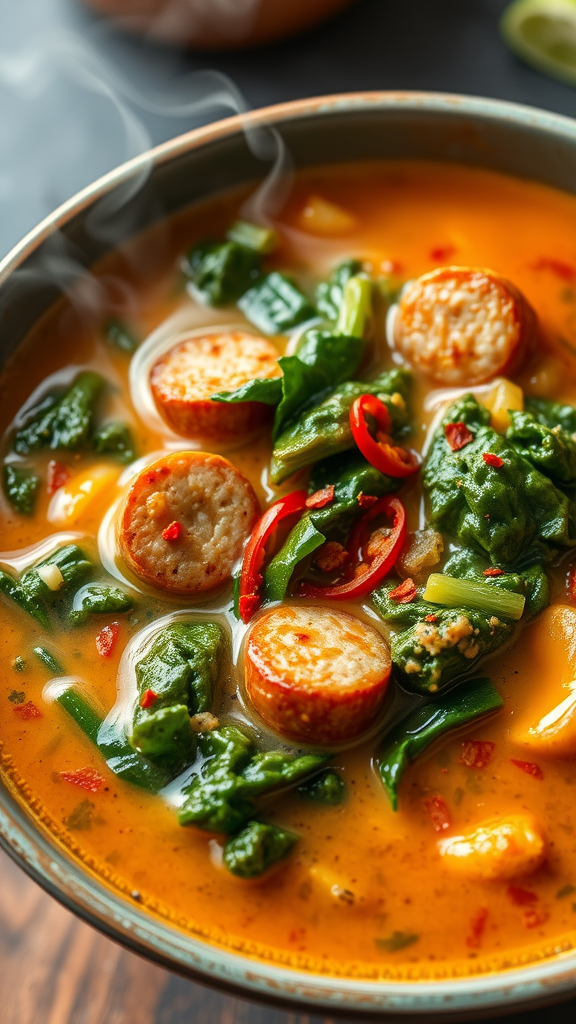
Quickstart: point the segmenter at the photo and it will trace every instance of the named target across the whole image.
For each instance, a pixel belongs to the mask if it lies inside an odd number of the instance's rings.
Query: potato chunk
[[[513,375],[519,368],[536,340],[536,314],[516,287],[493,271],[466,267],[443,267],[424,275],[408,284],[401,296],[394,322],[394,344],[408,362],[446,386],[463,386],[479,384],[505,372]]]
[[[280,376],[277,350],[271,341],[245,332],[238,331],[190,337],[163,354],[153,366],[150,375],[151,390],[159,412],[171,428],[184,437],[219,443],[237,441],[263,424],[269,416],[269,407],[259,402],[249,402],[234,404],[212,402],[212,395],[222,391],[232,391],[255,378],[268,378]]]
[[[245,653],[246,688],[254,706],[264,721],[275,731],[289,738],[312,744],[328,744],[353,738],[368,728],[381,706],[391,671],[390,653],[383,637],[372,627],[346,613],[322,607],[282,606],[269,611],[258,618],[249,636]]]
[[[542,864],[545,856],[545,842],[538,823],[530,814],[516,814],[487,820],[472,830],[461,835],[443,839],[438,842],[438,848],[446,864],[452,870],[471,879],[487,881],[507,880],[531,874]]]
[[[258,501],[250,483],[230,462],[218,455],[187,451],[167,455],[142,471],[131,486],[118,522],[118,539],[120,550],[128,566],[139,578],[160,589],[180,594],[190,594],[212,590],[230,578],[233,566],[241,554],[242,546],[260,512]]]

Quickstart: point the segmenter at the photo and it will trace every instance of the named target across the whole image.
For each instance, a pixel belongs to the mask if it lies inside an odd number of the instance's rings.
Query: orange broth
[[[98,655],[94,639],[107,618],[92,616],[85,625],[46,637],[25,614],[1,599],[0,707],[3,775],[43,828],[106,883],[183,930],[246,954],[317,972],[363,977],[434,978],[496,970],[572,948],[576,943],[576,827],[573,821],[576,762],[540,759],[543,781],[518,770],[510,758],[527,758],[513,737],[564,698],[576,661],[576,608],[567,604],[564,567],[552,572],[552,607],[523,630],[522,639],[481,666],[504,697],[505,707],[496,717],[433,744],[406,773],[400,787],[400,809],[394,813],[371,764],[376,745],[374,736],[335,756],[350,790],[342,807],[322,807],[289,793],[268,808],[266,818],[294,830],[301,838],[292,856],[264,879],[243,883],[220,866],[221,838],[178,825],[173,807],[111,775],[99,754],[57,704],[42,699],[50,674],[33,656],[32,647],[44,643],[107,711],[115,701],[119,659],[127,642],[152,621],[188,604],[142,591],[133,614],[119,616],[120,638],[110,658]],[[464,167],[416,162],[396,162],[315,170],[298,175],[279,223],[281,242],[272,264],[292,271],[304,284],[323,278],[337,261],[352,255],[406,280],[446,263],[493,268],[515,282],[542,319],[543,346],[518,382],[528,392],[576,404],[576,285],[549,260],[576,267],[576,199],[542,186]],[[111,348],[100,325],[62,301],[45,316],[0,376],[0,423],[6,448],[16,412],[46,378],[68,366],[93,367],[115,385],[108,407],[132,426],[140,456],[163,449],[164,438],[139,418],[131,402],[127,378],[129,358]],[[97,278],[115,276],[131,284],[131,325],[143,338],[177,309],[193,304],[181,285],[178,257],[197,238],[222,236],[244,198],[237,193],[188,210],[111,255],[95,271]],[[528,809],[539,820],[547,840],[547,862],[523,884],[538,897],[527,907],[511,900],[507,882],[473,882],[455,878],[437,854],[437,838],[422,801],[432,793],[442,796],[450,808],[454,835],[491,816]],[[45,484],[34,517],[16,515],[2,496],[0,507],[2,565],[55,532],[71,529],[96,560],[100,521],[117,497],[120,468],[112,473],[90,508],[69,529],[48,523]],[[357,220],[343,239],[314,236],[298,229],[298,219],[311,193],[339,204]],[[267,430],[262,437],[225,455],[252,480],[263,505],[279,493],[265,482],[270,443]],[[237,664],[225,670],[215,713],[250,724],[250,713],[235,691],[242,684]],[[459,762],[466,737],[495,742],[495,753],[487,769],[472,769]],[[60,772],[92,766],[105,776],[104,787],[92,794],[62,780]],[[417,379],[414,447],[420,447],[434,411],[421,406],[433,385]],[[19,690],[42,711],[42,718],[23,720],[8,697]],[[420,527],[420,490],[412,483],[404,492],[412,530]],[[374,339],[373,369],[391,365],[381,322]],[[228,590],[208,605],[235,631]],[[242,323],[238,311],[206,311],[200,323]],[[76,472],[103,459],[65,454],[63,458]],[[397,932],[418,936],[417,941],[393,951],[387,938]],[[345,606],[386,632],[368,605]],[[32,459],[44,480],[48,456],[42,453]],[[480,939],[474,934],[478,914],[486,920]],[[24,673],[12,668],[17,655],[27,661]]]

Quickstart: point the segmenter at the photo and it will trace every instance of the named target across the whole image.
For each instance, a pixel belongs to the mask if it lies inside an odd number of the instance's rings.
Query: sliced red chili
[[[25,721],[42,718],[43,716],[41,712],[35,704],[31,701],[24,704],[16,705],[13,708],[14,713],[20,718]]]
[[[516,766],[527,774],[540,781],[544,779],[544,773],[538,764],[515,759],[511,759],[511,763]]]
[[[539,898],[537,893],[518,886],[509,885],[506,891],[507,895],[512,902],[517,905],[522,906],[530,905],[538,901]]]
[[[400,584],[388,593],[389,598],[398,603],[404,604],[412,602],[417,595],[417,590],[416,586],[411,578],[407,578]]]
[[[470,924],[470,933],[466,939],[466,943],[469,948],[479,948],[482,936],[485,930],[488,917],[488,909],[483,907],[472,917]]]
[[[357,497],[357,503],[361,509],[366,509],[372,507],[378,500],[377,496],[370,495],[366,495],[362,492],[360,492]]]
[[[47,494],[52,495],[58,490],[67,482],[71,475],[69,468],[64,464],[54,460],[50,460],[48,464],[47,473]]]
[[[372,591],[385,577],[391,570],[398,559],[406,538],[406,511],[401,501],[396,496],[386,495],[370,508],[355,525],[351,532],[347,547],[350,558],[350,567],[343,582],[324,586],[318,586],[304,582],[300,586],[299,592],[301,596],[310,597],[340,599],[350,599],[364,596]],[[391,532],[382,538],[369,562],[363,561],[363,550],[369,541],[368,526],[379,514],[394,518]]]
[[[425,617],[425,621],[429,623],[433,623],[437,621],[437,616],[434,614],[430,614],[426,616]]]
[[[110,657],[112,654],[118,639],[120,627],[118,622],[113,622],[103,627],[96,637],[96,647],[99,654],[103,657]]]
[[[399,478],[407,477],[419,469],[420,463],[415,453],[394,444],[390,434],[392,427],[391,417],[385,405],[375,395],[363,394],[355,400],[350,411],[350,426],[355,443],[368,462],[381,472],[389,476]],[[377,435],[375,439],[370,432],[366,418],[367,413],[376,421]]]
[[[168,542],[173,542],[179,539],[182,533],[182,524],[178,521],[172,521],[162,532],[162,538]]]
[[[565,262],[552,257],[541,257],[532,265],[532,269],[537,270],[549,270],[561,279],[565,281],[576,281],[576,268]]]
[[[444,831],[450,827],[451,823],[451,816],[447,805],[444,799],[440,795],[435,795],[424,799],[423,804],[431,820],[434,829],[438,832]]]
[[[466,446],[474,440],[473,434],[469,430],[465,423],[459,421],[451,423],[445,424],[445,437],[452,451],[458,451]]]
[[[483,575],[490,578],[500,576],[504,574],[504,570],[494,567],[496,568],[489,568],[484,570]]]
[[[489,452],[485,452],[482,456],[485,463],[489,466],[493,468],[498,469],[502,467],[503,461],[500,457],[493,453]]]
[[[491,741],[485,741],[471,740],[463,742],[460,758],[460,762],[470,768],[481,769],[485,768],[490,762],[495,747],[495,743]]]
[[[442,262],[454,255],[458,249],[452,244],[446,244],[446,245],[433,248],[429,254],[430,259],[436,262]]]
[[[320,509],[331,503],[334,499],[335,490],[334,485],[330,485],[317,491],[313,494],[306,498],[305,505],[307,509]]]
[[[260,591],[263,581],[261,570],[264,561],[266,544],[282,520],[306,509],[307,492],[302,490],[293,492],[279,499],[267,509],[256,524],[249,538],[244,551],[240,578],[238,607],[240,617],[244,623],[248,623],[262,601]]]
[[[144,693],[140,701],[140,708],[147,709],[155,703],[158,698],[158,696],[152,689],[148,688]]]
[[[90,767],[69,771],[60,771],[60,776],[63,780],[95,794],[100,789],[104,782],[103,776],[95,769]]]

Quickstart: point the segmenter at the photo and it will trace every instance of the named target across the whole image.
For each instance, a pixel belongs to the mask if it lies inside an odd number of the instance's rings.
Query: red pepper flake
[[[398,603],[405,604],[410,603],[417,595],[417,589],[412,578],[408,578],[388,593],[389,598]]]
[[[452,244],[447,244],[444,246],[439,246],[431,250],[428,257],[433,261],[438,262],[442,262],[454,255],[458,249]]]
[[[488,568],[483,571],[483,575],[490,578],[494,577],[498,577],[504,574],[504,570],[494,567],[496,568]]]
[[[71,475],[70,471],[66,465],[54,460],[49,460],[47,472],[47,491],[48,495],[52,495],[58,490],[67,482]]]
[[[512,763],[527,774],[540,781],[544,779],[544,775],[539,765],[535,763],[527,762],[521,760],[511,759],[511,763]]]
[[[117,621],[103,627],[96,637],[96,647],[99,654],[103,657],[110,657],[113,651],[119,636],[120,626]]]
[[[144,693],[140,701],[140,708],[147,709],[155,703],[158,698],[158,696],[152,689],[148,688]]]
[[[433,623],[437,621],[437,616],[434,614],[430,614],[426,616],[425,617],[425,621],[431,623]]]
[[[463,743],[460,758],[460,763],[468,767],[478,769],[484,769],[489,763],[492,757],[495,747],[495,743],[491,741],[486,741],[470,740]]]
[[[548,913],[542,909],[536,908],[530,908],[523,913],[523,922],[526,928],[531,929],[539,926],[545,923],[548,919]]]
[[[531,269],[538,270],[549,270],[564,281],[576,282],[576,268],[565,262],[549,257],[542,257],[533,264]]]
[[[454,422],[445,425],[445,433],[446,439],[452,451],[458,451],[473,441],[474,437],[467,427],[463,422]]]
[[[537,893],[518,886],[510,885],[506,891],[508,897],[513,903],[520,906],[524,906],[532,904],[538,901],[539,898]]]
[[[568,574],[567,587],[569,599],[576,604],[576,566],[573,566]]]
[[[176,541],[180,538],[182,531],[182,527],[181,523],[177,521],[172,521],[162,532],[162,537],[165,541],[170,542]]]
[[[493,453],[485,452],[482,456],[486,464],[491,467],[496,469],[500,469],[503,465],[503,461],[500,457]]]
[[[475,914],[470,923],[470,934],[466,939],[466,943],[469,948],[477,948],[480,946],[482,937],[485,930],[488,914],[488,909],[483,907]]]
[[[441,796],[436,795],[434,796],[425,798],[423,802],[424,806],[430,817],[434,829],[438,832],[444,831],[450,827],[451,823],[450,813],[447,804]]]
[[[358,506],[362,509],[366,509],[372,507],[378,500],[377,496],[368,495],[364,495],[364,493],[360,492],[357,497]]]
[[[320,509],[331,503],[334,499],[335,490],[334,485],[328,485],[328,486],[317,491],[308,497],[305,502],[305,506],[309,509]]]
[[[24,704],[16,705],[13,708],[14,713],[23,720],[26,721],[33,719],[38,719],[43,717],[42,713],[32,701],[30,701]]]
[[[104,783],[104,779],[100,773],[95,769],[90,767],[69,771],[61,771],[59,774],[63,780],[79,787],[93,793],[97,792]]]

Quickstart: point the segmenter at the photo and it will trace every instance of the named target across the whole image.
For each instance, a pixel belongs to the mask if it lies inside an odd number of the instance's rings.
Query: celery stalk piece
[[[458,579],[444,574],[432,573],[428,579],[423,598],[426,601],[451,607],[466,606],[514,620],[519,620],[522,616],[525,604],[525,596],[495,588],[488,583],[478,583],[470,580]]]
[[[278,242],[278,238],[274,230],[263,226],[240,220],[232,224],[226,235],[227,239],[264,255],[271,253],[277,246]]]
[[[370,309],[372,292],[372,282],[368,277],[354,276],[349,279],[345,285],[343,299],[335,329],[337,334],[341,334],[350,337],[363,337],[366,320]]]

